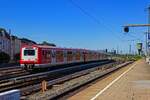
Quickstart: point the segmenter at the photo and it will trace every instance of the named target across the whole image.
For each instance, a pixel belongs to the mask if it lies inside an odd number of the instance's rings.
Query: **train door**
[[[92,60],[94,61],[95,60],[94,53],[93,51],[92,53]]]
[[[83,57],[85,63],[86,61],[86,52],[83,52]]]
[[[92,62],[92,53],[93,52],[89,51],[89,58],[88,56],[90,62],[91,60]]]
[[[99,53],[98,56],[98,60],[102,59],[101,58],[101,53]]]
[[[67,62],[69,63],[73,61],[73,51],[71,50],[67,50]]]
[[[51,59],[52,60],[52,64],[56,64],[56,53],[55,49],[52,49],[51,52],[52,52]]]
[[[76,50],[75,57],[76,62],[79,62],[81,59],[81,54],[79,50]]]
[[[47,63],[51,63],[52,61],[51,56],[52,54],[51,49],[48,49],[46,53],[47,54],[46,59],[47,59]]]
[[[85,62],[86,60],[86,55],[85,51],[82,51],[81,53],[82,61]]]
[[[67,50],[65,49],[63,50],[64,56],[64,62],[66,65],[67,61]]]
[[[89,57],[88,51],[85,51],[84,54],[84,61],[86,62],[90,60],[87,58],[89,58],[88,55]]]
[[[71,61],[76,62],[76,51],[78,50],[72,50],[73,54],[73,60]]]

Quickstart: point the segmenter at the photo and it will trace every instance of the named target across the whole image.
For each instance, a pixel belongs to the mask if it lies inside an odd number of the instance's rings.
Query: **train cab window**
[[[24,56],[34,56],[35,54],[35,50],[24,50]]]

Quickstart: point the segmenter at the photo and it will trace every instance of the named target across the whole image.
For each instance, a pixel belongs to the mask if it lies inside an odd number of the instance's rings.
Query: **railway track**
[[[12,67],[0,68],[0,83],[1,83],[5,80],[11,78],[21,76],[30,74],[30,73],[17,66],[16,67]]]
[[[24,70],[20,67],[18,66],[10,67],[6,67],[0,68],[0,83],[5,82],[7,82],[8,79],[17,77],[22,76],[28,75],[41,72],[46,72],[48,70],[55,70],[61,68],[70,67],[71,66],[85,64],[83,63],[79,63],[75,64],[69,64],[61,66],[62,65],[56,66],[55,66],[49,69],[49,68],[42,70],[44,69],[40,70],[34,70],[29,72],[29,71]]]
[[[79,65],[65,68],[54,70],[47,72],[45,72],[34,74],[23,76],[12,78],[4,80],[1,82],[0,83],[0,92],[6,91],[12,89],[27,87],[29,86],[30,88],[30,85],[38,84],[39,83],[43,80],[47,80],[48,81],[53,80],[57,78],[63,77],[63,76],[77,72],[83,70],[98,66],[99,65],[107,64],[108,63],[112,63],[112,61],[106,61],[102,62],[96,62],[88,64]],[[26,95],[25,92],[24,94]]]
[[[0,72],[3,71],[11,70],[22,69],[18,66],[15,66],[11,67],[4,67],[0,68]]]
[[[66,82],[68,82],[70,80],[75,79],[82,76],[87,75],[92,72],[97,71],[97,70],[101,72],[111,68],[119,64],[120,64],[120,62],[108,61],[104,61],[102,62],[95,62],[83,64],[69,67],[65,67],[63,68],[50,71],[46,72],[38,73],[29,75],[21,76],[13,78],[10,78],[3,80],[0,81],[0,92],[1,92],[13,89],[20,89],[21,91],[22,98],[27,97],[29,99],[31,99],[30,95],[29,97],[28,95],[32,94],[40,90],[41,90],[41,82],[44,80],[46,80],[48,85],[47,87],[49,88],[52,87],[56,87],[60,85],[57,85]],[[49,90],[53,90],[52,88]],[[57,96],[53,96],[51,97],[55,97]],[[31,98],[34,99],[36,98]]]
[[[96,61],[91,61],[93,62],[81,63],[70,64],[62,65],[55,66],[48,68],[44,68],[41,70],[42,69],[38,70],[34,70],[29,72],[29,71],[24,70],[20,67],[18,66],[10,67],[6,67],[0,68],[0,83],[4,82],[5,81],[7,80],[5,79],[15,78],[15,77],[28,75],[36,73],[44,72],[52,70],[57,70],[57,69],[69,67],[79,65],[87,64],[95,62],[98,62]],[[102,61],[106,61],[108,60],[104,60]]]
[[[48,81],[47,86],[49,88],[45,93],[39,92],[31,95],[26,98],[26,99],[33,100],[39,100],[43,99],[47,100],[54,99],[61,95],[74,89],[79,87],[92,81],[96,79],[112,72],[119,69],[124,66],[128,65],[129,64],[133,62],[127,62],[116,66],[112,65],[109,65],[108,63],[107,67],[98,67],[89,69],[74,73],[75,74],[68,75],[54,80]],[[21,91],[25,91],[29,93],[29,89],[30,90],[30,94],[33,90],[36,91],[39,89],[40,84],[37,85],[35,85],[31,87],[25,88],[24,90],[22,89]]]

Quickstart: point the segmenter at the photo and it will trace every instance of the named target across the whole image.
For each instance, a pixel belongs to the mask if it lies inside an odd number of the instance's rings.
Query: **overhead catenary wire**
[[[88,12],[82,7],[76,3],[72,0],[67,0],[71,3],[73,3],[71,4],[78,8],[81,12],[90,18],[98,24],[103,25],[108,31],[109,29],[109,33],[110,31],[113,35],[114,36],[118,39],[122,41],[126,41],[124,40],[120,37],[121,36],[116,35],[116,33],[108,27],[109,26],[105,24],[93,15]]]
[[[135,40],[144,41],[140,38],[142,37],[137,37],[133,35],[129,34],[127,36],[134,38],[130,40],[133,41],[131,40]],[[127,41],[129,41],[128,39]],[[125,34],[126,36],[126,33]]]
[[[106,26],[106,23],[103,22],[104,17],[103,19],[101,15],[100,18],[101,16],[101,20],[100,20],[95,16],[92,14],[91,14],[85,9],[79,5],[75,2],[73,1],[75,0],[68,0],[71,4],[80,10],[83,14],[87,16],[92,20],[98,24],[101,25],[105,26],[103,27],[107,29],[106,30],[110,32],[109,35],[111,32],[111,36],[112,36],[118,40],[119,40],[119,42],[125,43],[130,41],[134,42],[133,41],[133,37],[135,42],[137,40],[142,42],[144,40],[142,40],[135,36],[129,35],[128,36],[132,37],[132,39],[131,40],[127,40],[122,37],[124,36],[118,36],[118,32],[114,32],[114,30],[110,27],[111,26],[107,24]]]

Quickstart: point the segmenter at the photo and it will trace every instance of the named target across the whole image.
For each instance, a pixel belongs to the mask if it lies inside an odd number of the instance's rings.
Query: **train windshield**
[[[35,50],[24,50],[24,56],[34,56],[35,54]]]

